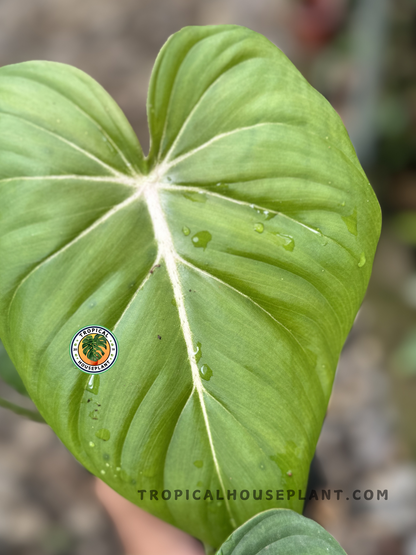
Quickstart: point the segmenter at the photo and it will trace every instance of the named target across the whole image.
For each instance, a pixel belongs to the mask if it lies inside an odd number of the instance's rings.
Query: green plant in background
[[[31,62],[0,68],[0,252],[0,336],[39,412],[77,459],[88,469],[129,500],[204,541],[209,553],[233,533],[218,553],[252,554],[270,545],[269,553],[343,553],[339,547],[320,527],[293,513],[302,511],[303,500],[286,492],[305,490],[309,467],[325,415],[339,354],[366,291],[380,230],[380,209],[338,114],[305,80],[280,50],[259,34],[238,26],[187,27],[170,38],[159,54],[151,77],[147,107],[151,144],[147,158],[119,107],[95,81],[74,67],[48,62]],[[88,376],[75,370],[66,350],[75,330],[97,323],[115,332],[121,349],[116,366],[101,376]],[[214,491],[215,499],[160,498],[156,503],[138,490]],[[250,498],[245,501],[226,494],[233,491],[284,490],[284,500]],[[101,406],[98,422],[91,420],[87,402],[93,397]]]

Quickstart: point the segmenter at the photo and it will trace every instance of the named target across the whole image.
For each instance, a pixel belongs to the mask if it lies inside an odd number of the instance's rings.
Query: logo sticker
[[[89,326],[81,329],[74,335],[70,345],[70,356],[75,365],[82,371],[89,374],[97,374],[105,372],[115,363],[118,355],[118,344],[114,335],[107,329],[101,326]]]

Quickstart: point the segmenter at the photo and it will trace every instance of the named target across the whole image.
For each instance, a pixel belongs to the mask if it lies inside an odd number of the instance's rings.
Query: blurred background
[[[106,88],[125,112],[147,153],[148,139],[145,106],[149,77],[156,55],[168,36],[186,25],[238,23],[262,33],[283,50],[308,80],[329,100],[342,117],[362,163],[379,198],[384,216],[383,230],[368,293],[341,356],[333,393],[317,451],[318,466],[314,472],[315,485],[351,492],[355,489],[389,490],[389,500],[311,501],[305,511],[335,536],[349,555],[416,555],[416,31],[416,0],[30,0],[0,0],[0,66],[39,58],[71,64],[87,72]],[[122,555],[122,548],[110,521],[93,494],[92,477],[75,461],[47,426],[30,421],[0,408],[0,555]],[[9,387],[12,369],[0,350],[0,396],[30,409],[30,401]]]

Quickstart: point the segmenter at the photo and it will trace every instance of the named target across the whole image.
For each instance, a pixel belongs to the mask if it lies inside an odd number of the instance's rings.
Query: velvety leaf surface
[[[236,528],[259,511],[278,506],[302,511],[300,496],[276,501],[276,489],[305,490],[309,466],[325,415],[338,357],[367,287],[380,228],[380,209],[338,115],[276,47],[260,35],[238,26],[188,27],[170,38],[158,56],[151,79],[147,104],[152,147],[146,160],[134,134],[119,108],[93,80],[75,68],[48,62],[33,62],[0,68],[0,335],[38,409],[66,445],[87,468],[133,502],[216,547]],[[77,330],[92,324],[112,329],[119,342],[119,359],[107,373],[91,378],[75,369],[67,348]],[[248,501],[239,499],[241,489],[250,492]],[[158,500],[150,500],[149,490],[159,490]],[[202,500],[193,499],[193,491],[201,490]],[[272,500],[266,500],[266,490],[272,490]],[[174,490],[184,491],[175,501]]]
[[[315,522],[292,511],[283,509],[274,509],[260,513],[252,518],[234,532],[218,551],[217,555],[342,555],[346,555],[345,552],[331,535]]]

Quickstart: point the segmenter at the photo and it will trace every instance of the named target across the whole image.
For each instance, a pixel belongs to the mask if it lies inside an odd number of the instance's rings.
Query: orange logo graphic
[[[108,330],[101,326],[89,326],[83,328],[76,333],[71,341],[70,350],[71,357],[75,365],[81,370],[87,373],[92,374],[101,373],[107,371],[116,361],[118,354],[118,344],[114,335]]]

